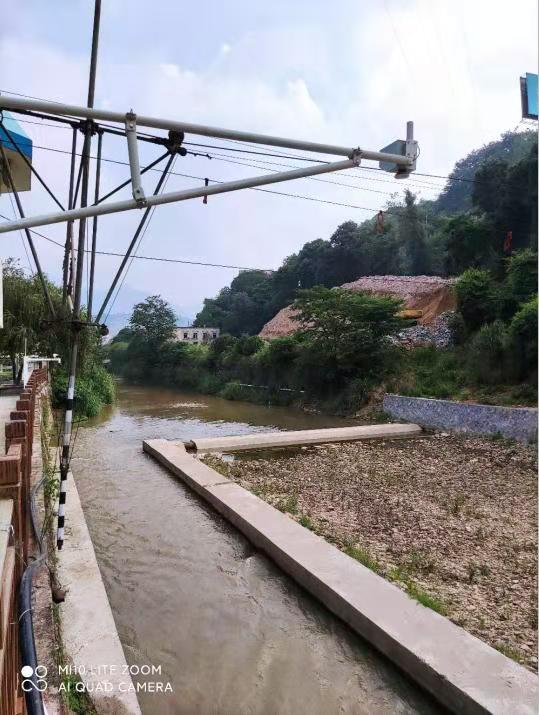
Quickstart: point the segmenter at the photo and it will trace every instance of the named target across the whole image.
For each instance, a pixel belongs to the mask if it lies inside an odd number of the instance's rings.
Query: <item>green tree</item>
[[[476,382],[483,384],[502,384],[511,373],[511,362],[509,358],[509,346],[507,329],[503,321],[497,320],[490,324],[482,325],[475,335],[471,339],[467,353],[467,366],[470,374]]]
[[[405,272],[414,275],[422,275],[429,273],[429,258],[425,238],[425,230],[423,221],[421,219],[417,204],[415,195],[408,190],[405,191],[404,208],[400,210],[399,223],[399,232],[404,260]]]
[[[257,333],[271,316],[270,304],[272,296],[270,275],[264,271],[241,271],[228,287],[223,288],[215,299],[205,299],[203,309],[196,315],[195,326],[203,326],[218,327],[235,336]]]
[[[118,333],[112,338],[111,343],[128,343],[132,339],[135,334],[134,330],[130,327],[127,326],[121,329],[120,329]]]
[[[538,285],[538,254],[530,249],[526,249],[517,252],[509,259],[507,271],[507,281],[511,289],[513,295],[518,302],[524,302],[537,293]]]
[[[533,375],[536,382],[537,370],[538,338],[538,303],[537,296],[523,304],[514,316],[509,327],[509,333],[513,349],[513,359],[515,362],[518,376],[521,380]]]
[[[26,276],[16,260],[9,258],[3,264],[3,278],[4,326],[0,333],[0,351],[8,356],[11,364],[13,381],[18,384],[21,378],[24,353],[30,354],[41,349],[50,352],[54,351],[61,352],[61,347],[54,332],[54,327],[48,327],[42,322],[49,317],[41,286],[37,276],[31,277]],[[61,314],[61,307],[59,303],[59,291],[49,282],[48,287],[56,306],[57,312]],[[61,332],[57,325],[56,331]]]
[[[500,254],[495,235],[492,225],[486,219],[469,214],[459,214],[448,219],[443,227],[442,232],[445,242],[445,267],[448,275],[458,275],[468,268],[482,268],[491,266]]]
[[[464,272],[457,281],[455,286],[458,309],[464,320],[466,327],[472,331],[495,319],[497,313],[498,303],[496,287],[490,273],[484,270],[472,268]]]
[[[307,381],[321,390],[330,390],[344,385],[349,379],[360,377],[377,379],[389,369],[389,355],[395,357],[387,338],[404,326],[397,314],[403,302],[390,296],[381,296],[335,288],[317,287],[301,292],[294,305],[298,312],[297,319],[300,323],[304,343],[302,347],[302,363]]]
[[[512,231],[512,248],[516,249],[537,246],[537,141],[530,146],[528,155],[512,165],[505,159],[493,159],[482,164],[476,172],[472,196],[472,202],[488,216],[497,232],[498,247],[502,247],[506,232]]]
[[[156,347],[171,339],[174,335],[176,324],[176,319],[175,314],[169,304],[158,295],[154,295],[147,298],[142,302],[135,305],[129,324],[133,332],[136,337],[151,345]]]
[[[449,214],[468,210],[472,208],[472,191],[476,185],[473,181],[479,168],[487,161],[493,159],[500,159],[512,164],[518,162],[528,154],[536,139],[536,132],[532,131],[524,132],[505,132],[500,139],[492,142],[471,152],[456,163],[447,183],[446,187],[436,202],[435,211]]]

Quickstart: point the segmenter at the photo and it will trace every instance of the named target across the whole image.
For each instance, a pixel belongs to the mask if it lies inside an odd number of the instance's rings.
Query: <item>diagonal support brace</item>
[[[131,174],[132,194],[140,209],[146,205],[146,200],[142,184],[139,160],[137,139],[136,114],[132,111],[126,114],[125,123],[130,168]]]

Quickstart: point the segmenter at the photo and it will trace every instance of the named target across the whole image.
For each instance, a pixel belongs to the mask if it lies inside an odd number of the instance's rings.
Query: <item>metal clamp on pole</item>
[[[360,166],[361,163],[362,153],[361,149],[362,148],[358,147],[352,151],[349,157],[354,163],[356,166]]]
[[[416,162],[418,154],[418,142],[414,138],[414,125],[413,121],[408,121],[406,125],[406,155],[412,162],[409,168],[409,172],[415,171],[416,167]]]
[[[133,197],[140,208],[146,206],[146,199],[142,185],[139,161],[136,128],[136,114],[131,111],[125,115],[125,125],[131,174],[132,192]]]

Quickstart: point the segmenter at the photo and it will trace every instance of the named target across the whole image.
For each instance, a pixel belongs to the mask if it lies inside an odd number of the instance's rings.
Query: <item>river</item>
[[[141,451],[143,438],[189,439],[193,437],[246,433],[264,429],[300,429],[348,424],[345,420],[307,414],[291,409],[259,406],[158,388],[118,385],[117,403],[78,431],[73,469],[100,567],[126,656],[130,664],[162,666],[161,680],[170,681],[174,692],[138,695],[144,715],[270,715],[397,714],[441,712],[439,708],[400,673],[251,546],[248,541],[172,475]]]

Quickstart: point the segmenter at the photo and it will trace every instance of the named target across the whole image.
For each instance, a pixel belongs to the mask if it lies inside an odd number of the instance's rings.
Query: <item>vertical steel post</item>
[[[92,240],[89,283],[89,291],[87,311],[87,321],[90,323],[92,319],[93,296],[94,284],[96,248],[97,236],[97,228],[98,216],[93,217],[92,232]],[[103,131],[98,131],[98,140],[96,168],[94,202],[96,205],[99,201],[101,162],[102,143],[103,135]]]
[[[66,239],[63,266],[63,285],[62,299],[64,305],[66,301],[68,290],[68,278],[70,267],[72,251],[73,221],[67,222]],[[76,157],[77,137],[78,127],[73,127],[69,186],[68,203],[68,209],[74,209],[74,184]]]
[[[64,537],[66,493],[67,479],[69,467],[71,436],[73,417],[76,376],[80,338],[80,311],[82,288],[86,224],[86,217],[81,217],[79,225],[78,248],[76,276],[72,321],[72,329],[73,333],[66,406],[62,449],[60,463],[60,489],[58,515],[57,542],[57,547],[60,551],[63,545]],[[88,97],[87,106],[92,108],[94,103],[101,6],[101,0],[95,0]],[[82,156],[81,207],[86,207],[88,198],[89,158],[93,126],[91,121],[87,121]]]

